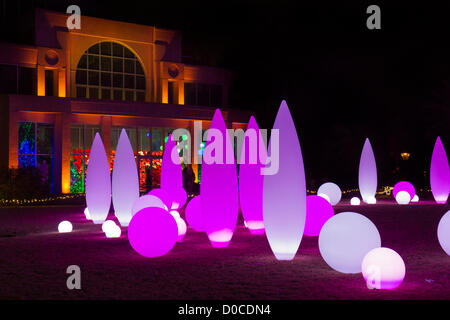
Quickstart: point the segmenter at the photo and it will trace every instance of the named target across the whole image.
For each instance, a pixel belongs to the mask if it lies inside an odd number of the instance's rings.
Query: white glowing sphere
[[[105,232],[106,237],[109,238],[119,238],[121,235],[121,229],[118,225],[114,224]]]
[[[71,222],[67,221],[63,221],[59,223],[58,228],[59,233],[67,233],[72,231],[73,230],[73,226],[72,226]]]
[[[248,227],[248,226],[245,220],[244,221],[244,225],[247,229]]]
[[[418,202],[419,200],[419,198],[417,194],[415,194],[411,201],[412,202]]]
[[[318,195],[323,194],[327,195],[329,199],[329,201],[333,206],[337,204],[341,199],[342,194],[341,190],[338,185],[335,184],[330,182],[329,182],[322,184],[317,191]]]
[[[173,217],[174,215],[174,218],[180,218],[180,216],[179,212],[175,210],[171,210],[170,213]]]
[[[113,227],[114,229],[114,226],[116,226],[115,222],[112,220],[106,220],[102,225],[102,231],[105,233],[109,232]]]
[[[367,203],[370,204],[376,204],[376,198],[372,196],[368,197],[367,198]]]
[[[367,285],[371,289],[375,288],[378,289],[394,289],[400,286],[405,276],[406,268],[403,259],[398,253],[391,249],[383,247],[379,247],[372,250],[366,254],[362,262],[362,273]]]
[[[438,225],[437,233],[439,242],[442,248],[446,253],[446,254],[450,256],[450,210],[443,215]]]
[[[343,212],[332,217],[324,224],[319,235],[319,249],[322,256],[325,261],[330,267],[339,272],[346,273],[357,273],[361,272],[361,264],[364,257],[370,250],[381,246],[381,239],[378,231],[375,225],[366,217],[358,213],[352,212]]]
[[[352,205],[356,205],[354,206],[360,205],[360,199],[357,197],[352,197],[350,201],[351,206]]]
[[[84,209],[84,213],[87,220],[91,220],[91,216],[89,212],[89,209],[87,207]]]
[[[323,198],[329,202],[331,205],[331,201],[328,195],[323,193],[318,193],[317,195]]]
[[[402,205],[409,204],[409,203],[411,199],[409,193],[406,191],[399,191],[396,196],[396,200],[398,204]]]
[[[182,218],[174,216],[175,220],[177,224],[178,230],[178,235],[177,242],[182,242],[186,233],[187,229],[187,226],[185,222]]]

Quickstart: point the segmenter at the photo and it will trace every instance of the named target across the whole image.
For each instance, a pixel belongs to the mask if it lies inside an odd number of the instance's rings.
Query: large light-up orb
[[[437,232],[438,240],[442,248],[446,253],[446,254],[450,256],[450,211],[448,211],[448,212],[444,214],[440,221],[438,225]]]
[[[63,221],[58,224],[58,232],[61,233],[67,233],[72,232],[73,228],[72,223],[68,221]]]
[[[105,233],[107,233],[111,231],[114,227],[115,226],[116,226],[115,222],[112,220],[106,220],[102,225],[102,231]]]
[[[361,272],[361,264],[364,257],[370,250],[381,247],[381,239],[378,231],[376,227],[369,219],[362,215],[354,212],[344,212],[335,215],[328,220],[321,229],[318,241],[319,243],[319,249],[322,257],[329,266],[335,270],[342,273],[357,273]]]
[[[362,274],[369,289],[394,289],[400,286],[405,276],[406,269],[404,261],[398,253],[391,249],[383,247],[376,248],[368,252],[363,259],[361,269],[362,267]]]
[[[191,199],[186,206],[185,215],[186,220],[189,226],[193,229],[200,232],[205,231],[201,209],[201,196],[199,195]]]
[[[352,197],[350,201],[350,204],[356,206],[360,205],[360,199],[357,197]]]
[[[178,238],[178,227],[175,218],[169,213],[163,209],[155,207],[151,207],[149,208],[145,208],[133,215],[128,227],[128,239],[131,246],[136,252],[145,257],[158,257],[167,254],[174,246]]]
[[[115,224],[105,232],[105,236],[108,238],[119,238],[121,235],[121,227]]]
[[[413,198],[412,197],[411,202],[415,202],[413,203],[419,202],[419,197],[416,193]]]
[[[267,153],[273,155],[272,144],[278,144],[279,158],[277,163],[275,158],[271,160],[271,165],[275,165],[278,163],[278,171],[271,175],[267,174],[264,176],[263,199],[263,213],[265,232],[270,246],[275,256],[279,260],[292,260],[295,256],[300,244],[304,231],[306,215],[306,189],[304,168],[302,154],[297,131],[287,105],[285,101],[283,100],[278,111],[272,131],[268,149],[272,151]]]
[[[183,242],[187,229],[187,227],[185,221],[180,217],[174,217],[177,224],[178,233],[177,242]]]
[[[323,194],[327,195],[330,200],[331,205],[335,205],[340,201],[342,194],[341,190],[338,185],[335,184],[331,182],[327,182],[327,183],[322,184],[319,188],[317,192],[319,194]]]
[[[144,195],[136,200],[133,205],[132,210],[132,215],[145,208],[150,207],[158,207],[162,209],[166,209],[166,207],[161,199],[153,195]]]
[[[156,189],[152,189],[148,194],[156,197],[160,199],[163,203],[166,211],[169,211],[172,202],[167,191],[159,188],[154,188]]]
[[[86,204],[90,217],[95,224],[101,224],[107,218],[111,204],[111,180],[109,162],[99,133],[96,133],[91,149],[86,175]]]
[[[180,157],[179,158],[177,145],[170,133],[164,150],[161,168],[160,183],[161,189],[165,189],[169,190],[181,188],[183,187],[182,172]]]
[[[87,220],[92,220],[91,215],[90,217],[89,209],[86,207],[84,210],[84,214]]]
[[[331,204],[331,200],[327,194],[321,193],[319,193],[316,195],[323,198]]]
[[[219,109],[217,109],[213,117],[210,128],[207,135],[207,140],[202,160],[201,184],[200,187],[202,215],[205,229],[211,244],[214,247],[224,247],[228,246],[233,234],[237,222],[239,206],[237,171],[233,149],[227,128],[225,122]]]
[[[406,191],[399,191],[396,196],[395,198],[398,204],[403,205],[409,204],[411,199],[410,194]]]
[[[122,226],[128,226],[132,216],[132,209],[135,202],[139,197],[139,178],[134,153],[125,129],[122,129],[116,149],[112,178],[112,194],[113,204],[116,216]]]
[[[369,203],[373,202],[376,193],[377,187],[377,171],[375,159],[372,147],[368,138],[366,138],[361,155],[359,167],[359,173],[358,180],[360,193],[364,202]]]
[[[397,183],[396,184],[392,191],[392,193],[395,199],[397,198],[397,194],[401,191],[404,191],[408,193],[411,199],[414,197],[415,193],[415,189],[413,185],[409,182],[405,181],[401,181]]]
[[[264,168],[267,156],[267,152],[266,147],[255,118],[251,115],[247,128],[243,142],[239,169],[239,190],[240,206],[242,213],[244,219],[247,223],[249,231],[253,234],[264,234],[263,211],[263,185],[264,177],[261,173],[261,168]]]
[[[325,199],[319,196],[314,195],[310,195],[306,197],[306,219],[305,224],[304,235],[309,236],[318,236],[321,229],[327,220],[331,218],[334,214],[334,210],[331,204]]]
[[[448,161],[446,153],[440,137],[438,137],[435,144],[432,155],[430,170],[430,184],[433,196],[436,202],[442,204],[446,204],[447,200],[450,193],[450,170]]]

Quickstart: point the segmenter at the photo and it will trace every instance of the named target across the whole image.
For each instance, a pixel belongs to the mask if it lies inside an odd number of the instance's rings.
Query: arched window
[[[76,96],[81,97],[99,99],[125,100],[130,101],[144,101],[146,85],[144,71],[141,64],[135,55],[127,48],[120,44],[113,42],[102,42],[90,47],[82,56],[77,66],[76,75]]]

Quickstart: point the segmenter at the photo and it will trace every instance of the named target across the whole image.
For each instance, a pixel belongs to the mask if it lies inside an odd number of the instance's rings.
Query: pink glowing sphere
[[[385,247],[382,247],[373,249],[367,253],[363,259],[361,269],[362,267],[362,273],[367,285],[371,289],[394,289],[400,286],[405,276],[406,268],[403,260],[399,254],[393,250]]]
[[[176,210],[184,206],[187,200],[187,194],[184,188],[180,187],[178,188],[168,189],[170,190],[164,189],[167,193],[170,200],[170,205],[169,210]]]
[[[305,224],[304,235],[309,236],[319,236],[321,229],[328,219],[334,216],[334,210],[331,204],[327,200],[320,196],[312,195],[306,196],[306,220]]]
[[[185,215],[186,220],[189,226],[193,229],[200,232],[205,231],[205,229],[203,223],[201,208],[201,196],[199,195],[190,200],[186,206]]]
[[[407,192],[410,196],[410,199],[413,199],[415,194],[415,189],[413,185],[409,182],[405,181],[399,181],[394,187],[392,191],[393,197],[396,198],[398,192],[403,191]]]
[[[163,209],[155,207],[151,207],[143,209],[135,214],[130,221],[128,228],[128,239],[131,246],[136,252],[145,257],[159,257],[168,253],[174,246],[178,238],[178,226],[174,217],[169,213]]]
[[[156,197],[160,199],[164,204],[166,210],[169,211],[171,205],[171,201],[169,195],[167,191],[159,188],[154,188],[156,189],[152,189],[148,194]]]

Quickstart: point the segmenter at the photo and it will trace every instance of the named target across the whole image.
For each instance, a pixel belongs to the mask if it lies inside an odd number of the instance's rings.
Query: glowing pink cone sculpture
[[[297,133],[295,126],[287,105],[283,99],[276,118],[273,129],[279,131],[279,169],[276,174],[264,176],[263,197],[263,212],[265,232],[271,248],[275,256],[279,260],[292,260],[296,254],[302,238],[304,230],[306,214],[306,190],[304,169],[302,155]],[[269,150],[271,150],[271,144],[278,142],[273,138],[274,132],[272,129],[272,134],[269,145]]]
[[[368,202],[370,198],[374,198],[376,193],[377,187],[377,171],[375,159],[371,144],[368,138],[365,141],[360,160],[359,169],[359,188],[362,198],[364,202]]]
[[[305,236],[319,236],[320,231],[327,220],[334,216],[334,210],[331,204],[327,200],[320,196],[312,195],[306,196],[306,219],[304,233]]]
[[[266,147],[255,119],[251,116],[247,129],[242,149],[239,172],[239,187],[240,205],[243,216],[249,231],[253,234],[264,234],[263,213],[262,203],[263,201],[263,185],[264,177],[261,173],[261,168],[264,168],[267,155]]]
[[[433,196],[436,202],[443,204],[447,202],[448,197],[450,193],[450,172],[449,165],[446,153],[440,137],[438,137],[435,144],[432,155],[430,171],[430,184]]]
[[[128,226],[129,223],[132,217],[132,206],[139,197],[139,181],[137,168],[133,150],[125,130],[122,129],[116,150],[112,178],[112,196],[115,213],[116,216],[122,226]]]
[[[90,157],[88,164],[86,176],[86,196],[87,210],[91,218],[95,224],[101,224],[107,217],[110,209],[111,201],[111,179],[108,159],[100,135],[97,133],[95,137],[91,148]]]
[[[161,169],[160,186],[163,189],[174,189],[183,187],[182,172],[180,158],[179,159],[177,145],[173,138],[171,134],[169,134],[168,140],[165,146],[165,150],[164,150]]]
[[[202,161],[202,173],[200,189],[201,193],[201,201],[202,215],[206,232],[213,247],[226,247],[231,239],[237,222],[238,212],[238,189],[237,170],[234,158],[234,153],[224,120],[219,109],[217,109],[212,120],[208,136]]]

